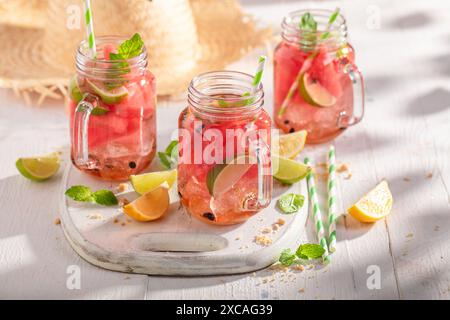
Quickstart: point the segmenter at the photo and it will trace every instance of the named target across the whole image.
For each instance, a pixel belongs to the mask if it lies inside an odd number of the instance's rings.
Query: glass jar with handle
[[[355,64],[354,48],[348,43],[346,19],[337,11],[333,12],[328,10],[302,10],[291,13],[284,18],[282,25],[282,40],[276,48],[274,55],[274,120],[277,126],[286,133],[304,130],[308,132],[307,143],[321,143],[331,140],[347,128],[358,123],[363,118],[364,110],[364,79]]]
[[[255,89],[252,88],[253,76],[244,73],[229,71],[205,73],[194,78],[190,85],[188,95],[188,106],[179,116],[179,145],[178,188],[182,204],[191,214],[208,223],[225,225],[243,222],[262,209],[268,206],[271,200],[272,186],[270,144],[271,134],[271,119],[263,108],[264,96],[262,85]]]
[[[80,45],[76,54],[76,65],[77,73],[72,79],[69,86],[69,107],[71,130],[71,156],[73,164],[82,171],[91,175],[107,180],[118,181],[127,179],[130,175],[139,173],[149,165],[155,155],[156,147],[156,97],[155,78],[147,69],[147,54],[145,48],[136,56],[122,60],[115,58],[119,46],[126,40],[119,37],[98,37],[97,42],[97,51],[96,58],[91,58],[88,43],[84,40]]]

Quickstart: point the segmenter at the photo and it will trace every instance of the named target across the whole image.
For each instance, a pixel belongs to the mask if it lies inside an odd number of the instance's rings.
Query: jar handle
[[[364,79],[360,71],[355,65],[349,62],[344,66],[343,70],[349,77],[352,83],[353,89],[353,95],[354,107],[353,114],[349,115],[344,111],[340,112],[337,123],[337,125],[340,129],[344,129],[351,126],[355,125],[361,121],[364,115],[365,103],[365,98]],[[357,108],[359,111],[358,113],[354,113]]]
[[[256,201],[248,205],[246,209],[253,211],[258,211],[266,207],[270,204],[272,196],[272,183],[271,160],[270,149],[266,142],[262,139],[258,139],[253,142],[257,165],[258,175],[258,192]]]
[[[86,165],[89,160],[89,151],[88,144],[89,146],[88,136],[89,120],[92,113],[98,104],[98,97],[94,95],[87,93],[83,97],[75,109],[74,114],[73,126],[72,139],[72,146],[74,153],[74,160],[77,165]]]

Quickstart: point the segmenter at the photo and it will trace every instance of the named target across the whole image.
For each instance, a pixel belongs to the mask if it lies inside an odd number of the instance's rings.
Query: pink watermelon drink
[[[272,180],[271,174],[270,145],[271,119],[263,108],[263,95],[261,87],[254,95],[244,95],[250,88],[252,77],[238,72],[214,72],[198,76],[192,81],[189,91],[189,105],[179,116],[179,145],[178,188],[182,204],[191,214],[207,223],[225,225],[243,222],[269,204],[271,196]]]
[[[364,102],[363,79],[354,64],[354,50],[346,40],[347,30],[344,19],[339,13],[322,10],[314,10],[310,12],[302,11],[293,12],[283,20],[283,39],[274,52],[274,84],[275,88],[274,115],[275,124],[286,133],[304,130],[308,132],[307,143],[321,143],[331,140],[342,132],[345,128],[360,121],[362,117],[362,110],[360,116],[354,116],[355,103],[363,110]]]
[[[149,165],[155,155],[156,145],[156,101],[155,78],[147,69],[147,55],[139,36],[137,35],[127,41],[114,37],[97,38],[97,56],[95,60],[87,57],[84,53],[86,43],[82,43],[77,53],[77,74],[71,81],[69,89],[70,93],[69,108],[71,120],[72,152],[72,161],[77,168],[89,174],[108,180],[118,181],[127,179],[130,175],[139,173]],[[121,53],[124,43],[135,45],[135,53],[131,52],[132,56],[125,56]]]

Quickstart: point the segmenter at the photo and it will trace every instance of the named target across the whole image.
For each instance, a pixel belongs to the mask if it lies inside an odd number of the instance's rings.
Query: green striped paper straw
[[[312,207],[312,212],[317,235],[319,243],[325,251],[324,255],[322,257],[324,262],[328,263],[330,260],[325,230],[322,220],[322,216],[320,208],[317,194],[317,190],[315,184],[313,171],[311,170],[307,176],[307,180],[309,196]],[[304,158],[304,163],[310,167],[310,162],[308,158]]]
[[[264,71],[265,65],[267,58],[266,56],[262,55],[259,58],[258,62],[258,66],[255,74],[254,77],[252,85],[252,93],[254,93],[259,87],[262,80],[262,78]]]
[[[85,19],[87,36],[90,52],[91,50],[91,56],[92,58],[96,58],[96,48],[94,30],[93,26],[92,13],[91,4],[90,0],[85,0]]]
[[[336,169],[336,161],[335,150],[334,146],[330,146],[328,154],[328,180],[327,184],[328,196],[328,244],[329,252],[332,253],[336,251],[336,230],[337,208],[337,202]]]

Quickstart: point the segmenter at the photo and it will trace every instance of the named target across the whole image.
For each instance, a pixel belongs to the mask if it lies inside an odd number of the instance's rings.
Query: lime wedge
[[[102,101],[107,104],[111,105],[119,103],[126,97],[128,96],[128,90],[123,86],[122,86],[109,90],[98,85],[87,79],[87,83],[94,93],[99,96]]]
[[[69,93],[72,100],[77,104],[82,100],[83,96],[80,89],[78,82],[78,78],[76,75],[70,80],[69,87]]]
[[[275,179],[284,184],[290,185],[295,183],[301,180],[306,177],[306,175],[311,171],[311,167],[297,161],[275,155],[272,158],[272,164],[274,175],[273,175]]]
[[[207,178],[207,185],[210,195],[216,197],[230,190],[245,174],[251,167],[253,165],[257,163],[255,158],[246,155],[242,155],[237,157],[227,164],[218,164],[211,168],[208,173]]]
[[[25,158],[19,158],[16,162],[16,166],[20,173],[25,177],[31,180],[36,181],[43,181],[53,176],[58,170],[60,166],[60,159],[59,154],[55,152],[47,155],[37,157]]]
[[[311,78],[308,73],[305,73],[301,76],[299,89],[301,95],[306,102],[314,106],[321,107],[330,107],[336,104],[337,100],[332,94],[328,91],[317,81]]]
[[[177,177],[177,171],[175,168],[174,170],[166,171],[152,172],[139,175],[133,175],[130,177],[132,185],[135,191],[140,194],[144,194],[150,191],[155,189],[165,182],[171,187],[175,181]]]

